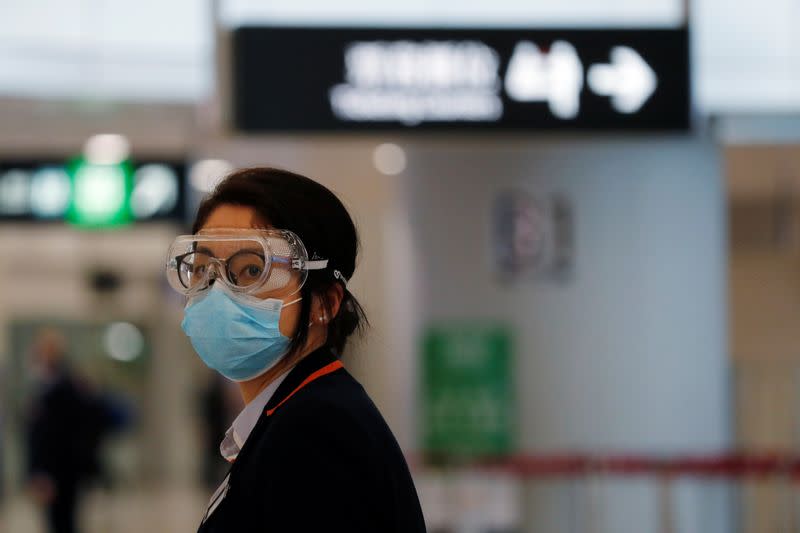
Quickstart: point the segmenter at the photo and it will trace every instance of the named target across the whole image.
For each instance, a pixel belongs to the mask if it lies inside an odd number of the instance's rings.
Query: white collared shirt
[[[289,370],[274,380],[249,403],[246,406],[240,413],[227,431],[225,436],[220,446],[220,454],[229,462],[233,462],[238,455],[259,419],[267,404],[289,372]]]

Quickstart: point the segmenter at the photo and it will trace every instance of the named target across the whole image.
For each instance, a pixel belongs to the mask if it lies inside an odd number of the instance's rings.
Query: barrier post
[[[672,474],[668,472],[658,475],[659,511],[660,531],[663,533],[675,533],[675,527],[673,513],[674,509],[672,499]]]

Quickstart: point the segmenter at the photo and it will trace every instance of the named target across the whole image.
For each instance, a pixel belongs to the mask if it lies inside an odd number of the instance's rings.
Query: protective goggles
[[[228,229],[202,230],[194,235],[179,235],[170,247],[166,265],[167,277],[171,286],[184,295],[193,296],[209,288],[212,283],[219,281],[234,291],[249,294],[264,294],[268,297],[284,297],[298,292],[306,280],[309,270],[326,269],[328,260],[309,260],[306,248],[296,234],[286,230]]]

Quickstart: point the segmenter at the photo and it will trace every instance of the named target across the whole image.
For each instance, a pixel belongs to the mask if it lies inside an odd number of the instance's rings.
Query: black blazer
[[[198,533],[263,533],[344,532],[407,533],[426,532],[417,494],[405,460],[395,439],[381,415],[360,384],[343,368],[336,368],[337,357],[328,349],[322,348],[308,355],[289,373],[270,400],[209,507]]]

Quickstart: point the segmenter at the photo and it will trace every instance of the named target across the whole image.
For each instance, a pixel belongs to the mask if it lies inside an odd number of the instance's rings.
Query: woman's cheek
[[[293,338],[297,330],[299,316],[298,303],[282,309],[279,321],[279,330],[285,337]]]

